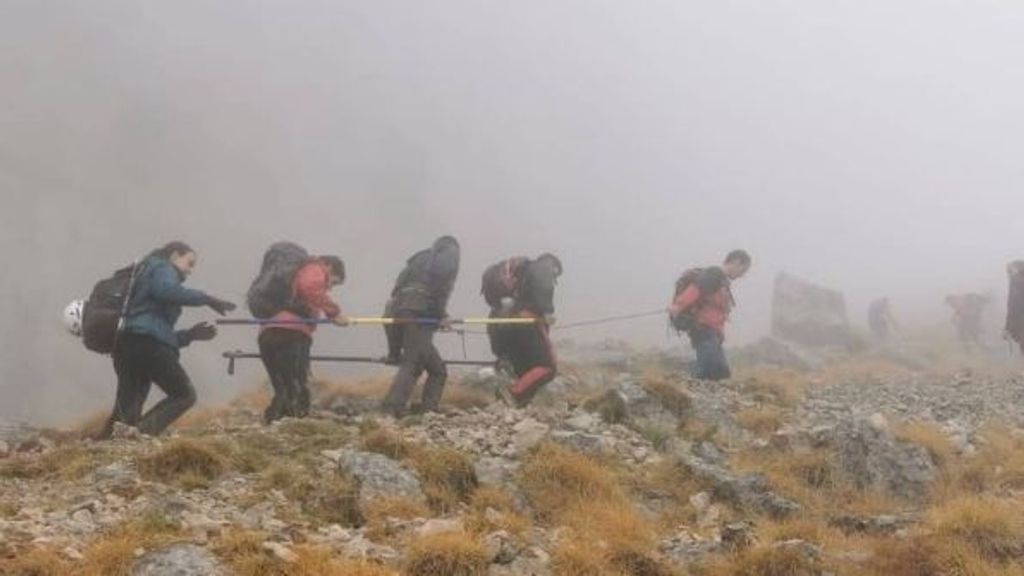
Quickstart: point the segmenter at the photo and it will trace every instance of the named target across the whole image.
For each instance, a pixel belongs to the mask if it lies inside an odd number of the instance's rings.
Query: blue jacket
[[[175,332],[174,327],[180,315],[183,306],[204,306],[210,303],[211,297],[200,291],[183,287],[183,276],[167,259],[152,256],[145,260],[143,269],[136,281],[124,326],[125,331],[149,336],[176,349],[189,345],[189,340],[185,331]]]

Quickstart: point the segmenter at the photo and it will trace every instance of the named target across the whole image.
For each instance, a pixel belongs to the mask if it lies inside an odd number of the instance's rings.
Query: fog
[[[60,424],[109,408],[115,385],[108,359],[88,352],[64,331],[59,319],[66,302],[86,295],[95,281],[168,240],[183,239],[198,249],[200,265],[188,284],[241,303],[265,247],[274,240],[293,239],[315,252],[340,254],[349,266],[349,280],[338,295],[348,314],[377,315],[405,258],[443,233],[461,239],[464,264],[450,309],[455,316],[482,313],[478,279],[485,266],[506,256],[554,251],[566,265],[556,302],[561,322],[647,311],[666,305],[676,274],[690,265],[715,263],[734,247],[751,252],[755,267],[734,289],[739,303],[729,330],[729,343],[744,343],[767,333],[773,276],[782,269],[844,290],[853,320],[860,323],[868,300],[889,294],[898,315],[923,323],[941,321],[943,294],[974,289],[1004,299],[1004,262],[1022,256],[1024,105],[1024,4],[1002,1],[734,1],[358,2],[66,2],[0,0],[0,232],[7,257],[0,297],[0,416]],[[221,402],[263,378],[254,364],[228,379],[218,356],[223,349],[254,348],[254,330],[226,327],[217,341],[195,345],[182,356],[204,402]],[[686,347],[667,338],[663,320],[650,318],[574,331],[577,340],[620,338],[641,345]],[[315,348],[320,352],[384,353],[379,328],[322,329]],[[439,336],[446,354],[462,356],[456,336]],[[189,311],[181,323],[213,318],[208,310]],[[340,366],[316,366],[321,375],[345,374]],[[485,349],[472,341],[471,356]]]

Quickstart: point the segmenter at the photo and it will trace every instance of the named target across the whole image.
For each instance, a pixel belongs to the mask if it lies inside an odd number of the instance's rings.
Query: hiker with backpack
[[[274,395],[264,414],[264,421],[268,424],[284,417],[306,417],[311,409],[311,397],[308,385],[312,339],[316,326],[315,320],[326,318],[336,325],[345,326],[349,324],[337,303],[330,297],[329,290],[344,283],[346,275],[344,263],[338,256],[329,255],[312,257],[297,244],[282,241],[271,246],[265,254],[260,272],[250,288],[247,299],[251,313],[257,318],[270,320],[260,330],[258,342],[261,359],[267,371]]]
[[[196,391],[180,362],[180,349],[196,341],[208,341],[216,336],[216,327],[206,322],[201,322],[184,331],[174,329],[183,307],[209,307],[222,316],[236,308],[233,303],[182,286],[196,265],[196,252],[184,242],[172,242],[152,252],[142,263],[120,271],[112,281],[124,277],[124,270],[128,271],[128,289],[106,294],[125,301],[123,316],[118,314],[113,325],[106,321],[107,316],[101,311],[103,287],[114,285],[109,281],[100,282],[87,303],[83,315],[83,337],[90,349],[97,349],[89,335],[103,330],[109,335],[114,366],[118,379],[116,399],[112,413],[101,434],[101,438],[110,438],[116,422],[136,427],[143,433],[155,436],[163,431],[195,404]],[[154,383],[167,395],[143,416],[142,412],[151,387]]]
[[[990,301],[989,297],[979,293],[952,294],[945,298],[945,302],[953,311],[953,322],[956,328],[958,338],[967,351],[975,347],[984,348],[981,339],[983,332],[983,311]]]
[[[696,361],[692,373],[695,378],[707,380],[723,380],[731,377],[731,372],[723,349],[725,325],[735,304],[731,289],[732,282],[744,276],[751,266],[751,257],[744,250],[734,250],[728,254],[722,267],[695,268],[687,271],[677,280],[674,298],[668,309],[671,323],[678,331],[687,333],[696,354]]]
[[[880,342],[884,342],[888,340],[890,333],[898,329],[898,325],[892,312],[889,297],[884,297],[873,301],[869,306],[868,311],[868,323],[871,333],[876,340]]]
[[[523,257],[511,258],[492,265],[483,274],[481,292],[491,309],[490,318],[531,318],[537,320],[533,324],[519,325],[488,325],[488,333],[492,350],[497,358],[499,367],[512,373],[518,379],[511,387],[501,386],[497,389],[498,397],[508,404],[518,407],[525,407],[541,389],[555,377],[557,368],[556,356],[548,333],[554,322],[554,290],[563,269],[560,260],[552,254],[544,254],[533,260]]]
[[[1009,283],[1009,289],[1006,321],[1004,331],[1004,338],[1019,345],[1021,353],[1024,354],[1024,260],[1017,260],[1007,264],[1007,272]]]
[[[449,328],[447,306],[459,271],[460,249],[457,239],[446,235],[436,240],[431,248],[418,252],[409,259],[397,279],[386,307],[387,314],[397,319],[396,324],[385,327],[389,347],[388,362],[399,364],[399,369],[381,406],[382,411],[398,417],[404,415],[417,380],[426,371],[427,377],[424,383],[419,411],[438,411],[447,377],[446,365],[433,342],[435,331]]]

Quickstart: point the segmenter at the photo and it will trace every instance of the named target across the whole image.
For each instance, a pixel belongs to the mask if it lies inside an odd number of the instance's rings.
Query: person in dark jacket
[[[510,387],[498,387],[498,396],[507,404],[522,407],[527,406],[541,389],[555,377],[557,369],[557,358],[549,336],[550,327],[555,323],[554,291],[563,270],[560,260],[552,254],[543,254],[534,260],[512,259],[495,265],[509,271],[508,284],[511,288],[511,293],[503,298],[488,298],[489,302],[496,301],[498,307],[492,306],[491,317],[529,318],[537,320],[534,324],[524,325],[492,326],[489,332],[493,350],[498,357],[500,365],[508,365],[517,379]]]
[[[297,322],[304,319],[327,318],[337,325],[344,326],[348,324],[347,318],[341,314],[341,307],[330,297],[329,290],[344,283],[346,273],[343,261],[336,256],[320,256],[309,260],[296,271],[292,281],[292,293],[296,306],[279,311],[272,319],[282,321],[278,324],[271,322],[262,328],[258,339],[260,354],[274,391],[274,397],[264,413],[264,420],[267,424],[284,417],[304,417],[308,415],[311,407],[311,397],[308,385],[312,339],[316,324]]]
[[[1007,340],[1016,342],[1019,346],[1022,354],[1024,354],[1024,260],[1017,260],[1008,264],[1007,269],[1009,284],[1009,291],[1006,322],[1004,330],[1004,336]]]
[[[397,362],[401,365],[382,404],[382,411],[397,416],[404,415],[417,380],[426,371],[427,377],[423,387],[420,409],[424,411],[438,411],[447,377],[446,366],[432,340],[436,330],[449,328],[447,307],[459,270],[460,248],[456,238],[445,236],[435,241],[431,248],[417,253],[409,259],[397,279],[386,310],[400,322],[387,329],[390,362]]]
[[[945,300],[947,305],[951,307],[953,314],[953,322],[956,328],[958,338],[968,351],[973,347],[984,348],[981,338],[984,330],[983,311],[990,301],[990,297],[977,293],[948,295]]]
[[[868,323],[870,331],[876,340],[883,342],[887,340],[891,332],[898,329],[898,325],[892,312],[889,298],[885,297],[874,301],[869,305],[868,312]]]
[[[751,257],[744,250],[735,250],[728,254],[723,265],[701,269],[695,280],[678,293],[668,310],[674,324],[679,325],[678,318],[683,314],[689,314],[694,319],[688,333],[697,358],[692,372],[695,378],[709,380],[724,380],[732,376],[724,351],[725,327],[735,303],[731,290],[732,282],[744,276],[751,266]]]
[[[180,349],[195,341],[208,341],[216,336],[216,327],[206,322],[199,323],[186,330],[174,331],[183,306],[202,307],[206,305],[222,316],[236,307],[232,303],[182,285],[196,264],[196,252],[185,243],[172,242],[150,254],[143,263],[133,290],[124,323],[112,356],[118,381],[115,405],[101,436],[109,439],[117,422],[138,428],[143,434],[159,435],[195,403],[196,392],[179,360]],[[154,383],[167,395],[143,416],[142,411],[151,387]]]

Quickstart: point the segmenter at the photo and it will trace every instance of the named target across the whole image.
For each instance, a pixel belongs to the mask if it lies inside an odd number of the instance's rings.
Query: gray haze
[[[69,300],[86,295],[94,281],[169,239],[184,239],[199,249],[200,265],[189,284],[240,301],[267,243],[284,238],[345,257],[351,274],[340,300],[352,314],[377,314],[403,259],[441,233],[455,234],[463,242],[463,270],[451,308],[456,315],[480,312],[479,272],[499,257],[553,250],[567,266],[557,302],[563,322],[664,307],[674,277],[686,266],[716,261],[734,246],[751,250],[756,267],[735,289],[740,303],[730,332],[731,342],[745,342],[767,332],[771,279],[781,268],[844,289],[856,321],[871,298],[888,293],[903,316],[936,322],[944,293],[975,288],[1004,298],[1003,263],[1022,255],[1024,108],[1024,4],[999,0],[625,2],[605,0],[522,2],[438,1],[175,2],[0,0],[0,233],[8,256],[0,296],[0,415],[53,423],[107,408],[115,388],[108,360],[87,352],[62,330],[59,313]],[[223,348],[252,347],[254,332],[232,328],[221,340],[186,351],[184,358],[204,401],[220,401],[260,380],[255,366],[229,381],[216,357]],[[662,320],[653,319],[578,331],[577,339],[626,338],[643,345],[668,345]],[[324,330],[318,350],[381,353],[379,329]],[[443,336],[448,353],[461,354],[455,337]],[[191,311],[182,322],[211,316]]]

